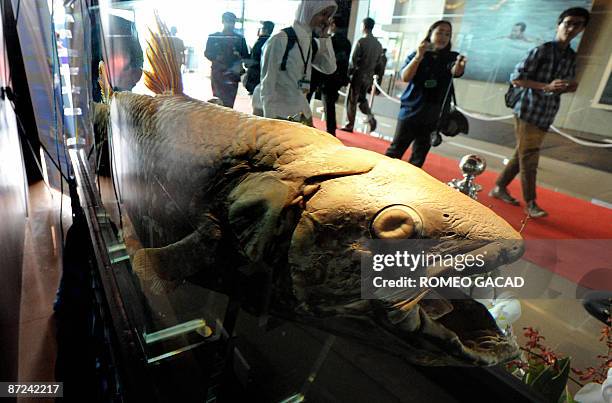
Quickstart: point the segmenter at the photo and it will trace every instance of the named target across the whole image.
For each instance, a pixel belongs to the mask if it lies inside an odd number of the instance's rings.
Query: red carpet
[[[543,219],[527,219],[522,207],[515,207],[489,197],[487,193],[494,185],[497,172],[486,171],[476,179],[485,189],[479,194],[479,201],[490,208],[507,221],[518,231],[525,222],[522,235],[528,241],[525,259],[560,275],[574,282],[590,288],[612,290],[612,210],[595,205],[589,202],[550,190],[538,187],[538,203],[551,214]],[[444,182],[461,177],[457,161],[430,153],[423,169],[434,177]],[[358,133],[349,133],[338,130],[336,135],[345,145],[362,148],[384,154],[389,142]],[[517,178],[509,187],[510,192],[516,196],[521,196],[520,182]],[[324,130],[324,122],[315,121],[316,127]]]

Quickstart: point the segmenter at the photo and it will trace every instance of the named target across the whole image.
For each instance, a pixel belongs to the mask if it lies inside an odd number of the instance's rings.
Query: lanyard
[[[303,51],[300,44],[299,39],[300,38],[296,37],[296,41],[298,46],[301,58],[304,64],[304,76],[306,76],[307,72],[308,61],[310,60],[311,49],[312,47],[312,41],[309,48],[308,53],[306,58],[304,58]]]

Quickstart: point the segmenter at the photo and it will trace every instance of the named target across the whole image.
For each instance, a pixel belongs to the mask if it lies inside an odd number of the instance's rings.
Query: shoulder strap
[[[440,111],[436,125],[436,132],[439,133],[441,128],[442,119],[444,115],[446,105],[450,98],[455,106],[457,105],[456,102],[453,81],[454,78],[451,72],[451,78],[448,86],[446,90],[445,94]]]
[[[286,33],[288,38],[287,44],[281,63],[280,71],[286,71],[286,68],[289,51],[293,48],[294,45],[297,40],[297,36],[294,29],[291,27],[286,27],[288,28],[283,28],[282,31]]]
[[[318,51],[318,44],[313,36],[312,41],[312,52],[311,61],[315,59],[314,58],[316,55]]]
[[[292,27],[287,27],[282,29],[287,35],[288,39],[287,45],[282,59],[281,64],[280,71],[286,71],[286,68],[289,51],[293,48],[297,40],[297,35]],[[312,47],[311,62],[315,56],[318,51],[318,45],[316,41],[313,36],[312,41]]]
[[[450,100],[452,103],[452,105],[457,106],[457,104],[454,86],[454,78],[455,78],[452,72],[452,68],[451,67],[450,81],[449,85],[449,89],[447,89],[447,94],[445,98],[445,102],[446,102],[446,98],[449,96],[448,92],[450,91]],[[456,59],[459,54],[455,52],[456,56],[453,57],[454,63],[456,63]]]

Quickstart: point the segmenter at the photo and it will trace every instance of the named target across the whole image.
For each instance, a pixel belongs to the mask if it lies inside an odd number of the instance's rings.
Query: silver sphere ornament
[[[463,173],[467,175],[477,176],[484,172],[486,168],[487,164],[485,159],[478,155],[471,154],[463,157],[460,161],[459,166]]]
[[[463,157],[460,161],[459,166],[463,174],[463,179],[453,179],[447,184],[450,186],[474,199],[477,199],[477,193],[481,191],[482,187],[474,182],[474,178],[482,173],[486,168],[486,161],[482,156],[471,154]]]

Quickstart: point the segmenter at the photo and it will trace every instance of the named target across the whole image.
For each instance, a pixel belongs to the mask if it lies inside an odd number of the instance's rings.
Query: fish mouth
[[[376,315],[377,321],[384,329],[398,337],[410,352],[404,356],[409,361],[419,365],[432,366],[452,365],[461,366],[491,366],[508,361],[518,356],[519,348],[514,338],[502,332],[484,305],[467,297],[463,299],[423,299],[407,312],[397,309],[382,308],[387,315]]]
[[[371,301],[374,306],[374,318],[385,330],[390,332],[409,345],[411,353],[405,357],[415,364],[431,366],[444,365],[475,366],[490,366],[511,360],[520,353],[514,337],[505,334],[498,326],[486,307],[457,288],[432,289],[425,287],[417,287],[406,292]],[[421,268],[428,278],[467,277],[482,275],[519,259],[524,251],[523,240],[502,240],[496,241],[474,240],[462,240],[458,242],[443,241],[429,250],[448,254],[468,256],[485,256],[484,265],[476,270],[462,270],[437,264],[427,266]]]

